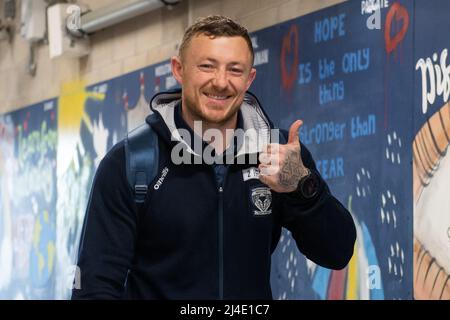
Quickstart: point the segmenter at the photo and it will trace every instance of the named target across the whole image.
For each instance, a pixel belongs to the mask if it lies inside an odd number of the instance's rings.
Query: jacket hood
[[[246,92],[243,102],[240,108],[243,126],[243,136],[242,143],[239,147],[236,157],[241,155],[257,153],[261,152],[264,145],[274,142],[278,143],[278,132],[271,131],[274,127],[267,115],[262,108],[256,97],[251,92]],[[158,93],[152,99],[150,103],[150,108],[156,116],[158,122],[162,121],[170,134],[169,139],[180,142],[186,145],[187,151],[198,156],[187,142],[183,140],[175,124],[175,107],[181,100],[181,89],[175,91]],[[152,115],[146,119],[152,125],[150,118]]]

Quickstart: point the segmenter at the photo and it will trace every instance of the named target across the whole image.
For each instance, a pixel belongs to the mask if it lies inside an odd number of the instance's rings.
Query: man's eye
[[[237,74],[242,74],[243,72],[244,71],[238,68],[233,68],[232,67],[231,72]]]
[[[212,65],[208,64],[203,64],[199,66],[200,68],[207,69],[211,69],[214,67]]]

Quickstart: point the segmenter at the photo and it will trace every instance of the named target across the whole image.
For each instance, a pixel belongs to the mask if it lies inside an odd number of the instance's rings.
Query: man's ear
[[[247,78],[246,92],[249,89],[256,76],[256,70],[255,68],[251,68],[248,79]]]
[[[171,59],[171,64],[172,72],[174,77],[180,85],[182,85],[183,79],[183,69],[182,62],[179,56],[173,56]]]

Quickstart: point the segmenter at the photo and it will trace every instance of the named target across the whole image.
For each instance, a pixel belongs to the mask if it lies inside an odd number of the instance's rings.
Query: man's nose
[[[224,90],[228,85],[228,78],[226,70],[217,70],[214,77],[213,81],[213,85],[218,89],[220,90]]]

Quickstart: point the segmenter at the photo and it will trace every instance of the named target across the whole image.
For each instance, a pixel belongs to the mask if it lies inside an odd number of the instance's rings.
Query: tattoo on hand
[[[306,169],[301,165],[300,157],[300,153],[296,150],[290,150],[287,155],[284,163],[280,171],[279,177],[279,181],[280,185],[287,189],[293,189],[297,188],[297,184],[301,178],[305,173]]]

